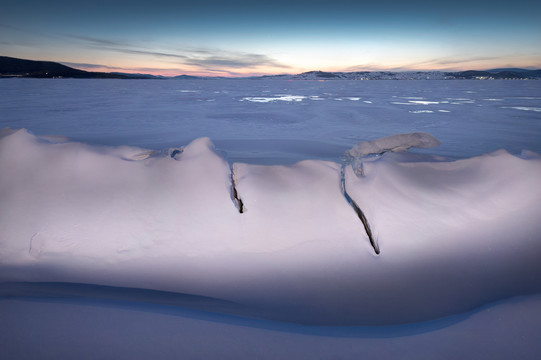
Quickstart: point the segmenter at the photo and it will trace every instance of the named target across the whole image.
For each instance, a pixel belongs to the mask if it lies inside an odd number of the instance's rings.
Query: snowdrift
[[[530,152],[518,158],[503,150],[473,158],[455,161],[408,153],[390,153],[364,160],[362,176],[353,167],[326,161],[308,160],[289,166],[266,166],[227,162],[216,153],[209,138],[199,138],[182,148],[159,152],[131,147],[101,147],[50,138],[39,138],[24,130],[3,130],[0,134],[0,281],[15,294],[22,289],[12,284],[53,283],[106,285],[112,287],[151,290],[179,294],[178,302],[190,295],[190,306],[197,307],[197,297],[210,310],[291,322],[324,325],[382,325],[424,321],[464,312],[492,301],[541,291],[541,186],[541,157]],[[355,205],[368,222],[364,225]]]

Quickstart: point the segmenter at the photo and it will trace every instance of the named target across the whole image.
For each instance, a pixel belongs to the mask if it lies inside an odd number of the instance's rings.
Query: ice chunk
[[[541,108],[537,107],[532,107],[520,106],[516,106],[514,107],[501,107],[503,108],[507,108],[524,111],[528,111],[541,112]]]
[[[293,95],[286,94],[282,95],[277,95],[273,97],[245,97],[240,101],[245,101],[261,103],[268,103],[277,101],[294,102],[300,102],[307,98],[305,97],[307,96]]]
[[[417,133],[399,134],[390,136],[369,141],[360,142],[351,149],[346,151],[346,156],[356,159],[369,155],[380,154],[387,152],[405,151],[412,147],[425,148],[430,148],[438,146],[441,143],[437,139],[428,133],[416,132]]]

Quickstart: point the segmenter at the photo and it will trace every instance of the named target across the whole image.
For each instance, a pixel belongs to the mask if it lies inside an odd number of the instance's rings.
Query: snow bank
[[[357,177],[351,166],[345,167],[344,190],[365,214],[382,253],[376,256],[360,219],[343,193],[340,163],[311,160],[288,166],[264,166],[235,163],[231,166],[215,152],[210,139],[200,138],[175,152],[154,153],[144,149],[100,147],[71,142],[51,143],[22,130],[4,130],[0,137],[0,281],[53,282],[83,283],[170,291],[234,302],[240,314],[292,322],[319,324],[391,324],[422,321],[458,313],[497,299],[540,291],[541,251],[541,188],[536,184],[541,176],[541,159],[532,155],[521,159],[502,151],[475,158],[451,162],[431,162],[412,154],[387,154],[365,163],[365,177]],[[434,142],[425,136],[406,141],[401,137],[368,146],[387,150]],[[240,212],[235,200],[242,200],[245,212]],[[366,153],[364,144],[356,154]]]

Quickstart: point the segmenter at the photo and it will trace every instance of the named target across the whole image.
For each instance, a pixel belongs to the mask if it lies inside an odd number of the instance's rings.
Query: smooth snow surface
[[[314,327],[233,317],[180,308],[125,301],[112,303],[96,300],[78,301],[75,297],[56,300],[41,298],[11,298],[0,300],[0,346],[4,359],[131,359],[299,359],[303,360],[324,359],[411,359],[419,360],[475,358],[481,360],[538,359],[541,352],[541,345],[538,339],[541,328],[541,296],[535,295],[489,305],[472,312],[431,322],[387,327]]]
[[[342,192],[340,164],[312,159],[288,166],[268,166],[226,162],[215,151],[208,137],[194,140],[173,158],[167,153],[141,158],[144,149],[91,146],[73,142],[51,143],[22,130],[5,130],[0,141],[0,182],[2,210],[0,217],[0,258],[3,281],[87,283],[158,290],[203,296],[239,304],[235,313],[282,321],[327,325],[386,325],[430,320],[467,311],[488,302],[541,290],[540,272],[541,196],[541,161],[534,157],[523,159],[502,151],[459,161],[436,161],[426,156],[404,153],[391,153],[364,163],[364,176],[358,177],[351,166],[345,168],[345,190],[366,216],[382,254],[375,255],[362,223]],[[232,178],[246,211],[240,214],[232,196]]]

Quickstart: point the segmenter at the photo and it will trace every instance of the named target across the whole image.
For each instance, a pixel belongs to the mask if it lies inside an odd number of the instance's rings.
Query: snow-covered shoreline
[[[425,321],[460,313],[492,301],[540,291],[541,223],[541,189],[536,185],[541,175],[541,158],[534,153],[520,158],[501,151],[455,162],[407,153],[391,153],[365,162],[362,177],[346,166],[345,183],[348,193],[365,214],[382,253],[376,255],[360,219],[343,195],[340,182],[341,165],[327,161],[309,160],[288,166],[229,164],[215,152],[209,139],[198,139],[176,151],[153,153],[131,147],[107,147],[40,139],[24,130],[4,130],[0,142],[1,235],[0,246],[1,281],[70,282],[168,291],[214,298],[242,305],[260,317],[289,322],[335,325],[375,325]],[[233,198],[233,180],[245,211],[241,213]]]

